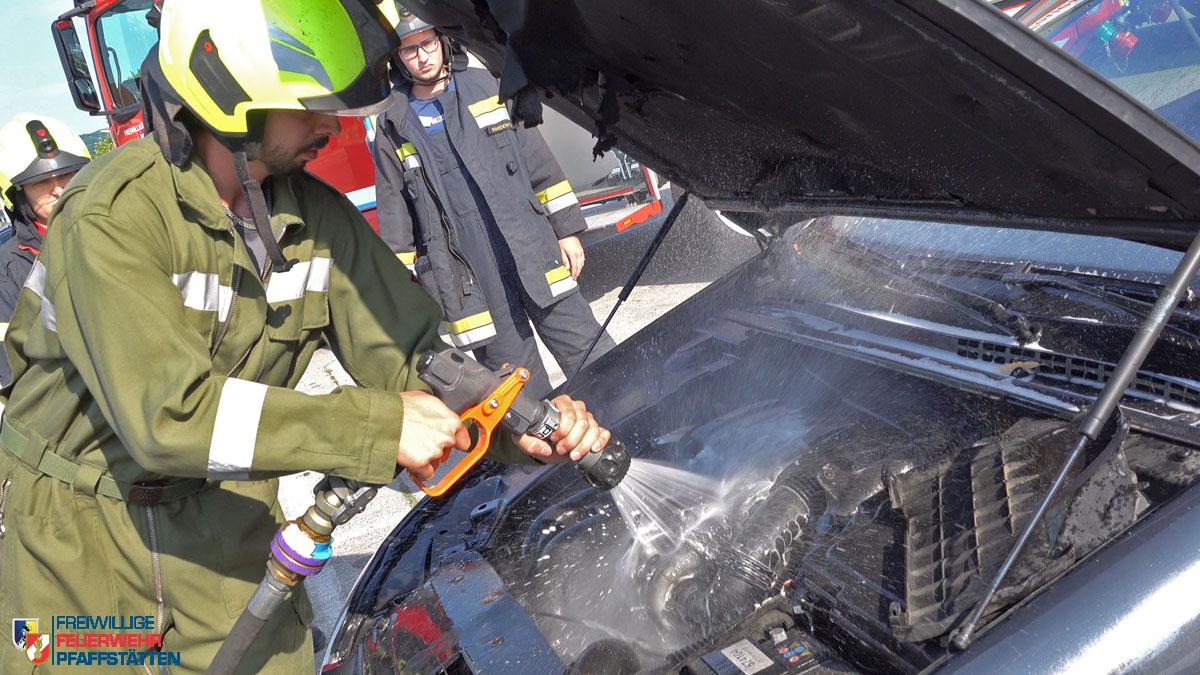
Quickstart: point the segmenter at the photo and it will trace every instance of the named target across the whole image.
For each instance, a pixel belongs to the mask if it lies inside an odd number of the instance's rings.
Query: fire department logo
[[[51,644],[50,635],[42,633],[29,632],[26,637],[26,641],[27,645],[25,649],[26,655],[33,664],[40,664],[46,662],[50,656],[51,650]]]
[[[35,618],[12,618],[12,643],[17,649],[26,650],[28,639],[29,634],[36,634],[38,631],[38,626],[39,620]]]

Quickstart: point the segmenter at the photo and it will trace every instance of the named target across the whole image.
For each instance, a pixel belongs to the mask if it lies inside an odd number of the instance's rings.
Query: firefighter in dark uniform
[[[0,341],[2,341],[22,288],[40,251],[51,213],[71,178],[90,161],[90,153],[82,138],[62,122],[45,116],[22,113],[0,128],[0,195],[13,226],[13,237],[0,246]],[[6,354],[0,344],[0,384],[7,384],[12,378]]]
[[[505,363],[527,365],[534,373],[530,386],[541,396],[551,388],[539,355],[530,321],[566,374],[573,374],[600,328],[576,283],[585,261],[577,234],[586,228],[576,196],[539,132],[514,126],[498,94],[498,83],[484,70],[466,67],[466,54],[424,22],[385,0],[380,7],[393,11],[402,43],[393,60],[398,76],[396,103],[379,118],[375,152],[380,234],[439,303],[443,311],[443,330],[457,347],[471,349],[482,363],[496,369]],[[605,352],[614,342],[605,334],[593,354]]]

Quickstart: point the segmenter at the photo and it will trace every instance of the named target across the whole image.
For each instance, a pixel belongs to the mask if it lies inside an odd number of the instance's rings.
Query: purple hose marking
[[[305,576],[311,576],[320,571],[325,562],[305,557],[294,551],[282,537],[282,532],[277,532],[272,542],[272,553],[276,560],[293,572]]]

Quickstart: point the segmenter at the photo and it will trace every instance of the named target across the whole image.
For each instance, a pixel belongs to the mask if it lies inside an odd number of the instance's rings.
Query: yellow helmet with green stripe
[[[371,115],[387,105],[390,89],[385,64],[399,41],[390,24],[372,0],[166,0],[162,12],[158,60],[168,86],[190,112],[220,137],[241,138],[253,135],[250,113],[275,109],[305,110],[346,115]]]

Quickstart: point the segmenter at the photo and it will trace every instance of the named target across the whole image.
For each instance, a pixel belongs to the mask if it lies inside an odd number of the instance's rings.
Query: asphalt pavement
[[[694,205],[682,214],[630,297],[617,312],[608,331],[618,344],[658,317],[758,252],[758,247],[751,238],[733,232],[710,213]],[[315,627],[320,636],[330,634],[351,588],[378,545],[423,495],[406,476],[381,489],[365,511],[335,533],[334,556],[322,572],[306,582],[315,612]],[[618,294],[663,221],[659,217],[615,237],[584,236],[587,260],[580,287],[598,320],[603,321],[617,301]],[[354,385],[351,379],[328,350],[319,351],[297,388],[308,393],[324,393],[340,385]],[[312,503],[312,488],[321,476],[310,471],[281,478],[279,501],[287,518],[297,517]],[[566,379],[543,346],[542,353],[555,386]]]

